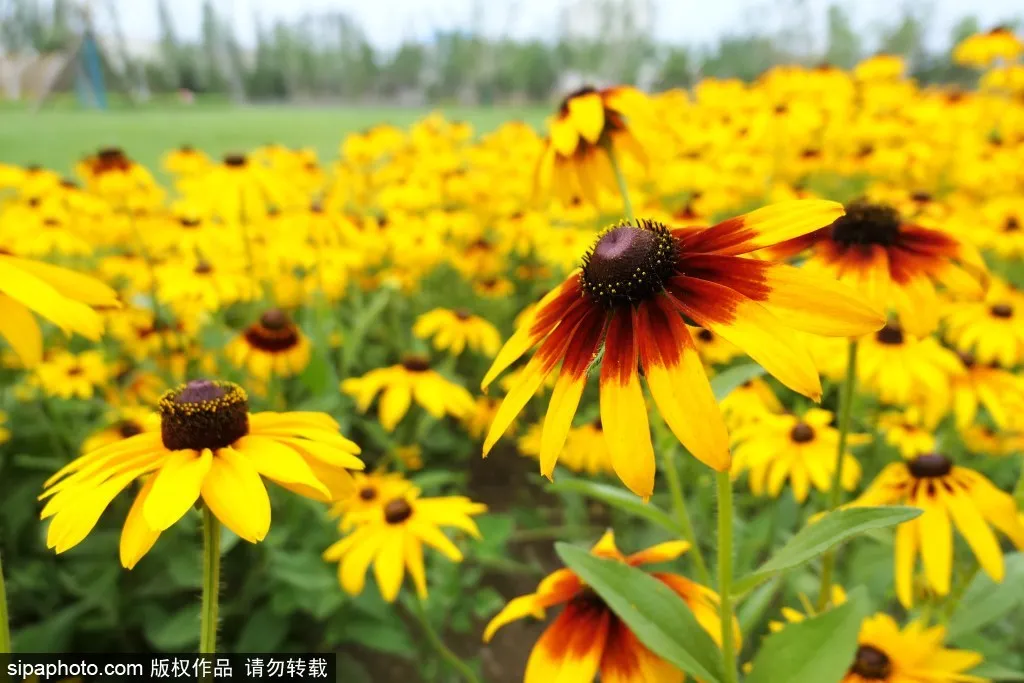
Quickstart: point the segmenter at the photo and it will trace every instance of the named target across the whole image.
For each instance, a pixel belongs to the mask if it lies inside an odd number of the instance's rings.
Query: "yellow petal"
[[[153,486],[143,505],[143,514],[146,522],[151,529],[162,531],[170,527],[183,516],[199,497],[204,479],[210,470],[213,456],[210,450],[206,449],[201,453],[191,450],[173,451],[154,477]]]
[[[11,346],[25,367],[33,367],[41,361],[43,347],[41,330],[31,313],[24,305],[5,295],[0,294],[0,334]]]
[[[129,570],[133,568],[138,562],[153,546],[161,533],[152,529],[146,523],[142,512],[145,501],[153,485],[154,477],[149,477],[143,484],[130,510],[123,526],[120,540],[119,553],[122,566]]]
[[[264,539],[269,530],[271,519],[270,501],[264,484],[257,470],[250,460],[229,447],[217,450],[202,486],[202,498],[212,513],[226,526],[242,539],[255,543]]]
[[[793,267],[780,264],[772,267],[767,271],[767,285],[772,289],[763,305],[787,326],[815,334],[846,337],[863,335],[880,329],[886,322],[885,311],[876,308],[850,287],[824,276],[815,276]]]
[[[604,106],[601,95],[595,92],[580,96],[572,97],[568,100],[567,106],[570,120],[572,124],[583,138],[593,144],[597,144],[605,125]]]
[[[305,460],[296,451],[273,439],[256,435],[248,435],[238,440],[233,447],[253,464],[259,474],[277,482],[291,484],[300,484],[316,491],[322,495],[324,499],[330,499],[330,493],[323,483],[318,480]]]
[[[404,576],[404,560],[405,534],[400,530],[389,530],[385,532],[381,532],[384,537],[374,562],[375,577],[382,596],[386,602],[394,602],[399,594]]]

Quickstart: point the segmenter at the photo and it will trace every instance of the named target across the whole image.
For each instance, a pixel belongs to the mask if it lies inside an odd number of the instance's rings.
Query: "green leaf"
[[[958,638],[971,633],[1000,618],[1017,608],[1024,599],[1024,592],[1020,588],[1024,583],[1024,552],[1005,555],[1005,575],[1002,583],[996,583],[986,574],[979,572],[968,587],[949,622],[948,639],[954,643]]]
[[[622,619],[639,639],[652,651],[684,671],[709,683],[719,683],[722,678],[722,665],[719,649],[712,638],[700,625],[682,598],[658,580],[639,569],[618,561],[593,556],[587,550],[564,543],[556,543],[556,551],[566,565],[576,573],[584,583],[593,588],[618,617]]]
[[[993,662],[984,662],[977,667],[967,672],[969,675],[976,676],[999,682],[1024,681],[1024,672],[1016,671]]]
[[[716,400],[721,401],[734,390],[745,383],[764,374],[766,370],[756,363],[748,363],[729,368],[715,375],[710,382]]]
[[[683,531],[672,517],[666,512],[652,503],[644,503],[641,498],[621,487],[598,483],[582,479],[563,479],[549,485],[548,490],[554,492],[570,492],[579,493],[620,509],[635,516],[646,519],[668,530],[677,535],[682,535]]]
[[[265,606],[255,611],[246,621],[235,647],[235,652],[274,652],[279,651],[286,638],[289,624],[289,619],[285,616],[275,614],[269,607]]]
[[[866,589],[858,588],[850,593],[847,602],[836,608],[800,622],[788,624],[784,629],[766,638],[754,660],[752,670],[745,683],[838,683],[846,674],[856,654],[860,626],[868,611]]]
[[[744,593],[775,575],[806,563],[832,547],[851,537],[869,530],[897,525],[921,515],[921,510],[917,508],[897,506],[848,508],[830,512],[817,521],[805,527],[792,537],[789,542],[758,569],[736,582],[733,593],[737,595]]]
[[[188,650],[198,643],[200,627],[200,606],[198,602],[184,606],[170,617],[160,613],[158,608],[150,609],[145,620],[143,629],[146,639],[159,651],[171,652]]]
[[[759,587],[749,596],[744,601],[737,611],[737,617],[742,633],[748,633],[754,631],[754,627],[759,623],[771,605],[780,587],[781,580],[774,580]]]

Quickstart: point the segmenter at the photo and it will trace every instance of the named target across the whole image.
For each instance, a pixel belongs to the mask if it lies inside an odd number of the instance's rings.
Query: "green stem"
[[[205,504],[203,510],[203,532],[204,546],[203,587],[201,611],[200,654],[215,654],[218,622],[218,598],[220,579],[220,522]]]
[[[1024,507],[1024,456],[1019,458],[1020,462],[1020,472],[1017,484],[1014,489],[1013,496],[1017,503],[1018,507]]]
[[[976,576],[980,569],[980,563],[974,562],[973,567],[964,574],[961,578],[962,580],[955,585],[951,593],[945,600],[941,612],[940,617],[942,625],[946,625],[955,612],[965,593]]]
[[[414,606],[410,611],[419,623],[431,645],[445,662],[453,669],[468,683],[479,683],[479,679],[469,666],[447,647],[440,636],[431,624],[427,616],[422,600],[412,599]]]
[[[721,648],[723,660],[723,683],[737,683],[736,657],[733,628],[732,584],[733,576],[733,509],[732,486],[730,472],[717,472],[718,522],[718,588],[720,596]]]
[[[604,146],[609,158],[624,205],[624,212],[627,219],[631,222],[635,222],[635,216],[629,195],[628,188],[626,181],[612,144],[608,141]]]
[[[690,543],[691,547],[689,552],[695,563],[700,580],[704,585],[711,586],[711,578],[708,566],[698,543],[692,521],[688,512],[676,463],[673,449],[664,449],[663,464],[667,477],[674,511],[686,541]]]
[[[829,510],[835,510],[842,503],[842,475],[846,449],[851,423],[857,378],[856,373],[858,345],[856,340],[850,339],[848,347],[847,368],[840,400],[839,436],[834,469],[829,494]],[[833,547],[823,555],[822,564],[821,582],[818,599],[817,610],[822,611],[827,607],[831,598],[831,588],[836,558],[836,551]]]
[[[2,564],[0,561],[0,653],[7,654],[11,653],[11,642],[6,592]]]

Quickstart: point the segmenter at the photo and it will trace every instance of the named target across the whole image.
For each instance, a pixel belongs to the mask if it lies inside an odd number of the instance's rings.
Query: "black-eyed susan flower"
[[[837,283],[779,263],[742,257],[748,253],[813,230],[842,213],[838,203],[823,201],[798,201],[773,205],[708,228],[687,227],[674,229],[649,221],[615,226],[602,234],[580,268],[545,297],[529,320],[506,342],[483,381],[484,388],[535,344],[541,344],[518,382],[505,397],[483,447],[485,455],[557,365],[562,364],[545,420],[540,460],[542,474],[550,476],[566,438],[592,363],[601,350],[600,415],[617,474],[632,491],[645,498],[652,494],[655,464],[640,376],[641,369],[661,415],[679,440],[701,461],[719,471],[727,471],[731,462],[725,426],[683,315],[741,348],[790,388],[818,400],[821,390],[818,372],[793,329],[820,334],[844,336],[878,329],[884,321],[883,315]]]
[[[564,98],[557,112],[548,122],[549,136],[536,171],[537,187],[542,190],[552,189],[563,202],[582,195],[595,203],[598,189],[603,188],[612,193],[618,192],[617,180],[609,153],[627,156],[640,163],[645,163],[647,158],[644,148],[630,129],[630,121],[636,117],[648,117],[650,104],[646,95],[632,87],[621,86],[600,90],[585,86]]]
[[[730,431],[761,420],[768,415],[783,413],[784,408],[769,384],[762,379],[756,378],[745,382],[731,392],[721,401],[720,406],[723,417]]]
[[[476,294],[482,297],[493,299],[508,297],[515,292],[515,285],[507,278],[498,276],[489,277],[478,279],[473,282],[473,289]]]
[[[1004,428],[1014,423],[1021,424],[1020,416],[1024,413],[1024,382],[1017,374],[1003,369],[995,364],[983,364],[978,362],[972,354],[960,353],[959,358],[964,371],[952,377],[952,397],[954,414],[958,427],[965,427],[973,423],[978,413],[979,406],[983,406],[997,426]]]
[[[707,365],[725,364],[735,358],[743,355],[742,350],[705,328],[691,327],[689,329],[699,354]]]
[[[917,337],[907,332],[897,323],[891,322],[876,333],[861,339],[857,369],[858,378],[863,388],[877,395],[882,402],[898,406],[914,405],[921,408],[924,418],[932,423],[950,407],[952,378],[964,372],[963,366],[955,353],[943,347],[932,337]]]
[[[480,538],[480,531],[471,517],[486,512],[486,506],[461,496],[420,498],[418,490],[411,489],[402,494],[384,501],[373,509],[373,513],[361,518],[353,531],[325,551],[322,557],[329,562],[339,562],[338,574],[341,587],[351,595],[360,595],[365,585],[365,576],[372,562],[379,590],[386,601],[393,602],[398,597],[407,568],[418,595],[422,598],[428,596],[422,545],[431,546],[453,562],[461,562],[464,556],[457,546],[441,531],[441,527],[454,527],[475,538]]]
[[[1024,43],[1008,26],[998,26],[984,33],[977,33],[969,36],[956,45],[953,51],[953,58],[956,63],[981,68],[985,68],[1000,60],[1011,62],[1024,52]]]
[[[163,194],[149,170],[128,157],[122,149],[115,147],[101,148],[94,154],[86,157],[76,165],[76,171],[83,179],[90,190],[122,207],[139,207],[154,206],[162,200]]]
[[[440,420],[449,414],[459,419],[474,410],[475,402],[471,394],[463,387],[449,380],[431,368],[427,358],[419,356],[408,356],[399,364],[385,368],[376,369],[359,378],[347,378],[340,383],[341,391],[354,397],[358,408],[362,413],[368,410],[376,395],[380,392],[379,418],[382,425],[387,431],[392,431],[407,413],[413,400],[435,418]]]
[[[57,266],[13,256],[0,250],[0,334],[10,345],[25,365],[36,365],[42,358],[42,333],[31,312],[35,313],[52,322],[66,333],[74,332],[93,340],[98,339],[103,330],[102,319],[92,308],[115,308],[119,306],[116,292],[97,280]]]
[[[771,250],[775,254],[795,254],[811,248],[805,268],[834,277],[855,287],[877,308],[896,311],[905,328],[914,334],[925,335],[937,327],[941,308],[935,284],[940,284],[955,292],[979,296],[986,268],[981,256],[974,247],[953,234],[904,221],[896,210],[888,206],[859,200],[847,205],[845,214],[826,227],[796,238]]]
[[[950,590],[953,556],[953,526],[959,530],[984,571],[995,581],[1002,581],[1004,574],[1003,554],[993,528],[1002,532],[1019,548],[1024,548],[1024,527],[1018,507],[1012,496],[1000,490],[980,473],[968,468],[954,465],[951,460],[941,454],[926,454],[910,460],[887,465],[863,494],[849,505],[854,506],[870,506],[904,504],[920,508],[924,512],[921,516],[897,527],[895,547],[895,576],[897,597],[907,608],[912,604],[916,557],[921,554],[928,586],[938,595],[946,596]]]
[[[399,473],[371,472],[366,473],[356,472],[353,476],[353,487],[346,495],[338,500],[331,508],[331,514],[340,518],[339,527],[343,532],[347,532],[359,523],[373,519],[387,502],[403,496],[415,487]]]
[[[265,380],[272,376],[289,377],[301,372],[310,363],[310,342],[286,312],[275,307],[266,311],[251,325],[229,343],[225,350],[226,355],[236,366],[245,367],[256,379]]]
[[[735,477],[747,471],[750,490],[756,495],[779,496],[786,481],[790,483],[795,499],[802,504],[806,499],[812,486],[823,492],[829,491],[834,473],[840,432],[832,426],[833,414],[826,410],[810,409],[801,416],[789,414],[769,415],[747,427],[734,431],[732,436],[737,445],[734,450],[733,471]],[[852,491],[860,480],[861,468],[858,460],[847,451],[843,456],[841,487],[848,491]],[[863,445],[872,439],[869,435],[849,434],[846,441],[849,446]]]
[[[987,425],[979,425],[975,424],[959,429],[959,433],[968,451],[974,454],[979,454],[997,457],[1003,457],[1015,454],[1024,453],[1024,432],[1018,430],[1008,431],[996,429]]]
[[[461,419],[468,434],[475,440],[483,439],[500,405],[501,400],[485,396],[478,396],[475,401],[475,409]],[[509,429],[515,429],[514,425]]]
[[[897,413],[892,411],[883,413],[879,416],[878,425],[884,436],[885,442],[897,448],[903,458],[912,459],[920,455],[935,452],[936,440],[934,433],[934,425],[929,425],[923,418],[922,411],[915,407],[911,407]]]
[[[253,543],[263,540],[270,528],[271,508],[263,476],[300,495],[324,502],[336,499],[353,486],[349,469],[363,469],[358,446],[338,434],[338,424],[325,413],[249,413],[246,392],[236,385],[223,381],[195,380],[166,393],[159,402],[159,419],[146,422],[144,432],[104,446],[71,462],[46,481],[41,499],[46,500],[41,519],[51,518],[46,545],[60,554],[84,541],[114,497],[137,479],[142,484],[122,529],[120,552],[122,565],[130,569],[150,550],[162,532],[174,524],[200,499],[218,519],[241,538]]]
[[[946,634],[945,628],[941,626],[928,627],[920,621],[913,621],[902,630],[892,617],[883,612],[863,620],[858,637],[858,646],[852,664],[840,683],[986,683],[987,679],[965,673],[982,663],[982,655],[972,651],[948,649],[943,646]]]
[[[112,412],[106,426],[92,433],[82,442],[81,454],[87,454],[105,446],[125,440],[142,433],[146,430],[146,423],[153,417],[151,410],[140,406],[124,406]]]
[[[187,178],[201,173],[207,170],[212,163],[211,159],[201,150],[197,149],[186,144],[170,150],[163,155],[162,164],[164,169],[175,176]]]
[[[488,321],[464,309],[451,310],[443,308],[437,308],[419,316],[413,327],[414,335],[422,339],[431,339],[435,348],[440,351],[446,351],[452,355],[459,356],[466,348],[491,358],[500,350],[501,340],[498,330]]]
[[[33,380],[47,395],[68,399],[75,397],[85,399],[92,398],[96,389],[106,383],[110,374],[109,367],[100,351],[87,351],[77,354],[64,351],[56,351],[36,367]]]
[[[977,361],[984,364],[997,362],[1005,367],[1012,367],[1024,360],[1024,294],[1001,280],[994,280],[982,301],[954,301],[946,307],[944,318],[947,340],[958,350],[973,355]]]
[[[527,663],[524,683],[540,683],[556,680],[566,683],[591,683],[599,674],[602,681],[680,683],[685,679],[682,672],[650,651],[592,589],[588,587],[568,568],[561,568],[539,582],[536,592],[512,599],[488,624],[484,633],[484,641],[489,643],[500,628],[524,617],[543,618],[548,609],[564,604],[560,614],[551,623],[534,646]],[[718,610],[719,596],[712,590],[677,574],[666,572],[654,572],[650,574],[680,596],[692,611],[699,624],[718,642],[722,631]],[[612,532],[608,531],[590,551],[593,555],[626,563],[634,567],[675,560],[690,548],[687,541],[668,541],[625,557],[616,546]],[[739,625],[734,623],[735,638],[739,643]]]
[[[302,198],[287,177],[280,172],[243,154],[229,154],[218,164],[212,164],[205,170],[179,182],[180,189],[207,212],[231,223],[252,221],[265,218],[269,212],[299,205]]]

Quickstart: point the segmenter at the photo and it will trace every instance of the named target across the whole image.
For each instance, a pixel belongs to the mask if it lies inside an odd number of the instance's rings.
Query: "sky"
[[[300,18],[306,13],[344,11],[356,20],[376,46],[389,50],[409,38],[427,39],[437,29],[471,28],[475,7],[479,7],[484,33],[495,36],[554,38],[558,33],[561,10],[596,0],[213,0],[219,13],[232,19],[243,46],[254,44],[254,16],[259,15],[264,23]],[[708,45],[724,34],[778,29],[785,17],[806,16],[812,39],[821,44],[824,38],[826,10],[833,0],[632,0],[639,3],[649,3],[653,9],[653,34],[661,42]],[[909,5],[928,18],[928,44],[934,47],[944,46],[954,24],[967,13],[977,16],[984,28],[1024,15],[1020,0],[915,0]],[[104,3],[116,5],[126,35],[130,42],[149,42],[159,35],[155,0],[94,0],[94,13],[101,28],[105,21]],[[865,28],[896,23],[906,2],[901,0],[837,0],[850,14],[856,27]],[[197,37],[199,29],[202,0],[167,0],[174,14],[176,28],[182,37]]]

